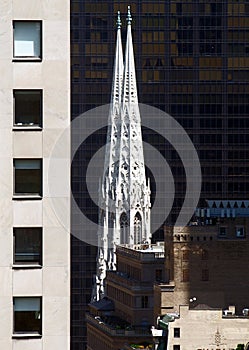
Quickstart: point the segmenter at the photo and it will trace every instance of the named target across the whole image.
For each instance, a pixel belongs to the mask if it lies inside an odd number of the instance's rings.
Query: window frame
[[[13,268],[27,268],[31,267],[36,268],[41,268],[43,263],[43,232],[42,227],[13,227]],[[27,260],[19,260],[21,261],[16,260],[16,247],[17,249],[16,240],[16,235],[19,230],[19,232],[22,230],[36,230],[39,235],[39,245],[38,250],[39,258],[33,261]],[[25,232],[22,233],[25,234]],[[28,252],[25,253],[28,254]]]
[[[202,249],[201,256],[201,260],[209,260],[209,251],[205,249]]]
[[[190,259],[190,250],[188,249],[183,249],[182,252],[182,261],[189,261]]]
[[[178,327],[174,327],[173,332],[174,330],[174,338],[180,338],[180,328]]]
[[[36,129],[41,130],[43,126],[43,90],[41,89],[14,89],[13,92],[13,128],[18,129]],[[22,123],[17,123],[16,120],[16,114],[17,110],[16,105],[16,93],[21,93],[19,92],[28,93],[37,92],[37,94],[39,94],[40,99],[39,104],[40,102],[39,113],[39,119],[40,119],[38,124],[32,123],[26,123],[28,124]]]
[[[42,320],[43,322],[42,316],[43,318],[42,310],[43,306],[42,301],[42,296],[14,296],[13,299],[13,321],[12,338],[25,337],[42,337]],[[38,317],[39,321],[39,329],[38,331],[26,330],[22,331],[20,330],[18,331],[16,330],[17,322],[15,313],[17,312],[15,309],[15,301],[18,299],[39,299],[39,313]],[[35,310],[26,310],[29,311],[34,311],[35,313]]]
[[[201,281],[204,282],[208,282],[210,279],[209,269],[208,268],[204,268],[203,270],[202,268],[201,275]]]
[[[42,36],[43,29],[43,25],[42,20],[14,20],[12,21],[13,39],[13,61],[33,61],[40,62],[42,61],[43,53],[43,34]],[[39,56],[15,56],[15,24],[18,23],[36,23],[40,25],[40,33],[39,38],[40,52]]]
[[[155,281],[160,283],[161,282],[163,281],[163,269],[158,269],[160,268],[156,269],[155,270]]]
[[[32,198],[37,199],[41,199],[43,195],[43,159],[41,158],[14,158],[13,161],[13,198],[16,199],[20,198],[23,199],[27,198],[28,199]],[[16,170],[15,161],[39,161],[40,165],[39,171],[40,169],[39,189],[39,193],[35,192],[16,192]]]
[[[182,278],[181,282],[185,283],[189,283],[190,281],[190,272],[189,268],[183,268],[182,271]]]
[[[227,238],[228,236],[228,227],[226,226],[221,226],[219,227],[218,236],[220,238]],[[222,230],[224,230],[224,233],[221,233]]]
[[[149,307],[149,297],[148,295],[145,295],[141,296],[141,308],[144,309],[148,309]]]
[[[244,239],[246,237],[245,228],[243,225],[240,225],[236,226],[236,238],[240,239]],[[242,235],[241,233],[238,231],[242,229],[243,231]]]
[[[173,350],[180,350],[180,348],[181,350],[180,345],[176,344],[174,345],[173,346]]]

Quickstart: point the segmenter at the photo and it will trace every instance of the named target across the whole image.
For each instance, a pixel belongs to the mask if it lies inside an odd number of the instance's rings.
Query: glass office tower
[[[185,129],[196,147],[200,158],[203,178],[200,206],[205,207],[207,199],[231,200],[248,198],[249,186],[248,174],[249,170],[249,82],[249,2],[240,0],[216,1],[212,0],[172,1],[146,1],[95,1],[71,0],[71,53],[72,75],[71,86],[72,96],[72,120],[85,111],[110,102],[110,97],[115,39],[116,32],[115,27],[117,10],[121,10],[124,33],[126,28],[125,20],[128,5],[130,5],[133,16],[133,36],[136,65],[139,102],[160,108],[173,116]],[[84,312],[91,297],[92,283],[92,275],[95,271],[95,247],[85,243],[72,236],[72,350],[81,349],[85,341],[85,320]],[[101,129],[81,146],[74,158],[72,169],[72,188],[75,200],[86,215],[93,220],[97,221],[97,208],[91,200],[83,180],[88,163],[95,151],[105,143],[105,129]],[[144,140],[157,147],[170,164],[175,180],[176,192],[174,206],[170,216],[170,222],[174,222],[183,201],[186,185],[184,169],[175,152],[159,135],[152,134],[149,130],[144,130]],[[72,213],[72,227],[78,222]]]

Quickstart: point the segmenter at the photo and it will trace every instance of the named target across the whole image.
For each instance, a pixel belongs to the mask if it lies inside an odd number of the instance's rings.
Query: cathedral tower
[[[150,236],[150,187],[146,180],[142,139],[140,115],[138,103],[134,57],[131,28],[132,17],[128,6],[126,48],[124,65],[122,52],[120,15],[118,13],[116,50],[113,74],[113,81],[109,115],[106,151],[105,156],[105,168],[99,192],[99,205],[100,209],[99,216],[98,248],[96,281],[93,293],[93,300],[98,300],[104,296],[104,281],[106,274],[106,270],[115,270],[116,266],[115,255],[115,245],[120,244],[138,244],[142,242],[149,242]]]

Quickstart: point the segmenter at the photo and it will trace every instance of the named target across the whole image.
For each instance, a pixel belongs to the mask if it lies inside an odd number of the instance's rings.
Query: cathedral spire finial
[[[128,23],[127,28],[126,47],[125,54],[124,72],[123,89],[123,105],[127,102],[138,103],[137,98],[136,76],[135,67],[132,36],[132,30],[131,23],[132,19],[130,11],[130,6],[128,6],[128,9],[127,22]]]
[[[118,11],[116,26],[117,24],[117,31],[116,48],[114,65],[113,76],[112,92],[111,101],[112,104],[116,102],[116,103],[120,103],[121,97],[122,88],[123,74],[123,55],[121,39],[121,25],[122,25],[120,17],[120,11]],[[110,119],[110,124],[111,126],[112,122]]]
[[[128,25],[130,25],[132,21],[131,11],[130,10],[130,6],[128,6],[127,22]]]
[[[118,11],[117,19],[116,26],[117,24],[117,29],[121,29],[122,24],[120,16],[120,11]]]

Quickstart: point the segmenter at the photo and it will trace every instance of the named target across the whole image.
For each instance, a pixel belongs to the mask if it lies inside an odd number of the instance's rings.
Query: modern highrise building
[[[70,171],[70,135],[69,131],[70,121],[70,32],[69,21],[70,9],[67,1],[53,2],[42,1],[36,2],[25,0],[21,1],[1,1],[0,8],[1,15],[0,58],[1,85],[0,90],[0,201],[1,205],[0,224],[0,298],[1,317],[0,328],[0,348],[5,350],[58,349],[68,350],[70,346]],[[63,142],[58,141],[63,133]]]
[[[247,161],[249,157],[248,148],[249,122],[248,114],[249,76],[249,52],[248,48],[249,22],[248,18],[249,8],[246,0],[236,2],[232,0],[220,1],[166,1],[162,0],[150,1],[81,1],[71,0],[71,8],[72,118],[92,108],[109,102],[112,80],[113,58],[115,43],[114,27],[118,10],[126,14],[127,5],[131,5],[133,16],[133,33],[139,101],[159,108],[173,116],[186,130],[197,150],[200,158],[203,178],[201,195],[198,215],[205,217],[204,223],[209,217],[248,215],[248,195],[249,189]],[[84,332],[82,326],[84,315],[78,312],[79,307],[84,308],[91,297],[91,276],[95,269],[94,259],[95,249],[72,237],[72,344],[84,341]],[[75,157],[73,164],[72,187],[76,201],[87,216],[97,222],[97,208],[91,200],[86,185],[81,181],[89,161],[96,150],[107,141],[104,129],[88,138]],[[143,139],[157,148],[165,157],[169,163],[175,179],[175,199],[169,222],[174,222],[182,205],[186,188],[186,180],[185,171],[175,150],[160,135],[143,128]],[[76,225],[76,220],[72,215],[72,226]],[[81,272],[82,277],[80,282],[76,282]],[[154,189],[151,183],[152,197]]]

